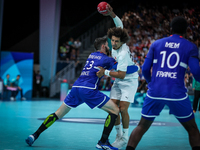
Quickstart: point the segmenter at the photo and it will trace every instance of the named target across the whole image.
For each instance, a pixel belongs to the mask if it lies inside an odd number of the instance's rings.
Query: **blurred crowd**
[[[147,55],[149,48],[154,41],[158,39],[170,36],[170,23],[172,19],[176,16],[184,16],[188,22],[188,27],[186,35],[188,40],[194,43],[198,48],[200,53],[200,44],[199,46],[200,38],[200,11],[199,6],[196,6],[188,8],[185,5],[182,9],[174,8],[169,8],[166,6],[159,7],[155,6],[151,8],[139,5],[134,9],[130,11],[125,12],[121,19],[125,28],[127,29],[130,36],[130,41],[126,44],[129,46],[133,61],[137,64],[139,64],[141,69],[139,73],[139,81],[138,92],[143,93],[147,91],[147,83],[144,78],[142,74],[142,66],[144,62],[145,56]],[[189,68],[188,68],[186,72],[185,79],[185,84],[188,89],[192,89],[192,82],[193,78]],[[110,85],[114,82],[108,77],[102,79],[101,85],[104,83],[104,86],[100,85],[100,89],[104,90],[106,89],[110,89]],[[110,81],[109,84],[106,82]],[[105,85],[109,85],[108,87]]]
[[[74,40],[71,36],[68,41],[63,43],[59,48],[58,53],[58,59],[59,61],[63,61],[68,63],[72,61],[76,62],[75,63],[75,71],[77,77],[79,75],[82,68],[82,63],[80,63],[79,58],[80,48],[82,44],[80,40],[78,39]]]
[[[59,48],[58,55],[60,60],[64,60],[68,62],[69,61],[76,61],[74,62],[78,61],[79,55],[79,50],[81,46],[82,43],[81,42],[79,39],[76,39],[74,42],[74,40],[71,36],[68,41],[63,43]]]

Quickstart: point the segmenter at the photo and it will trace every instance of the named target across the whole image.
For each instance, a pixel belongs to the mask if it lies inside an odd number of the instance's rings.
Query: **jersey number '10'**
[[[172,52],[167,58],[167,64],[168,68],[173,69],[176,67],[177,67],[178,63],[179,65],[180,58],[179,54],[176,52]],[[160,54],[162,55],[162,59],[161,68],[164,68],[165,64],[166,56],[166,51],[161,51]],[[170,60],[173,55],[177,56],[176,57],[176,61],[174,65],[172,65],[170,64]]]

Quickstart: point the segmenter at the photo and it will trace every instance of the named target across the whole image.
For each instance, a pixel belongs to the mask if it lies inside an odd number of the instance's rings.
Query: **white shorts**
[[[126,101],[132,103],[134,102],[134,98],[138,87],[138,78],[132,78],[130,79],[117,79],[115,80],[113,85],[111,89],[110,96],[111,99],[114,99],[122,101]]]

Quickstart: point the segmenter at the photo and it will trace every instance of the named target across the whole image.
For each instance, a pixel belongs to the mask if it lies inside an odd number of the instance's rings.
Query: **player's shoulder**
[[[97,51],[98,52],[92,52],[89,56],[89,58],[94,58],[99,57],[103,58],[104,57],[109,57],[107,55],[101,52]]]
[[[171,37],[164,37],[160,39],[158,39],[151,44],[153,45],[157,45],[158,44],[165,43],[167,41],[169,41],[167,40]]]
[[[125,42],[123,45],[122,43],[122,49],[126,49],[126,50],[130,48],[128,46]]]
[[[125,43],[121,46],[120,55],[126,55],[127,53],[128,51],[129,53],[129,48],[127,44]]]

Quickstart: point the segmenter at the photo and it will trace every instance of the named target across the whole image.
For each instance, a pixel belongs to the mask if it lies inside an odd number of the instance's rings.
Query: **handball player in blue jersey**
[[[96,148],[101,149],[112,149],[116,150],[117,148],[113,147],[108,141],[108,137],[113,127],[119,112],[119,108],[117,106],[109,97],[102,93],[98,89],[99,82],[101,79],[96,74],[99,68],[96,66],[100,66],[106,69],[110,69],[116,65],[115,59],[107,56],[109,52],[108,42],[107,41],[107,37],[103,37],[101,38],[97,38],[94,43],[94,46],[97,51],[90,54],[82,71],[80,76],[73,85],[72,89],[65,99],[63,103],[60,107],[56,112],[49,115],[41,125],[36,132],[31,135],[26,139],[26,143],[31,146],[41,133],[53,124],[56,120],[60,119],[72,109],[70,108],[75,108],[81,104],[85,103],[92,109],[96,108],[96,107],[101,109],[109,113],[109,114],[105,122],[105,124],[101,139],[96,146]],[[137,66],[128,66],[127,72],[133,73],[135,68],[137,72]]]
[[[184,77],[186,69],[189,66],[194,77],[198,81],[200,81],[200,69],[198,55],[198,51],[196,45],[195,45],[184,38],[186,33],[187,26],[187,22],[182,16],[178,16],[172,19],[171,25],[172,35],[168,37],[160,39],[154,42],[151,46],[148,53],[142,68],[142,72],[144,76],[148,83],[148,88],[147,95],[144,102],[141,114],[142,116],[140,121],[137,127],[132,131],[126,150],[135,150],[135,149],[142,137],[149,128],[153,122],[156,116],[158,116],[166,104],[169,107],[170,113],[174,115],[187,131],[189,136],[189,140],[192,150],[200,150],[200,134],[194,118],[192,107],[184,83]],[[150,73],[152,68],[152,74]]]

